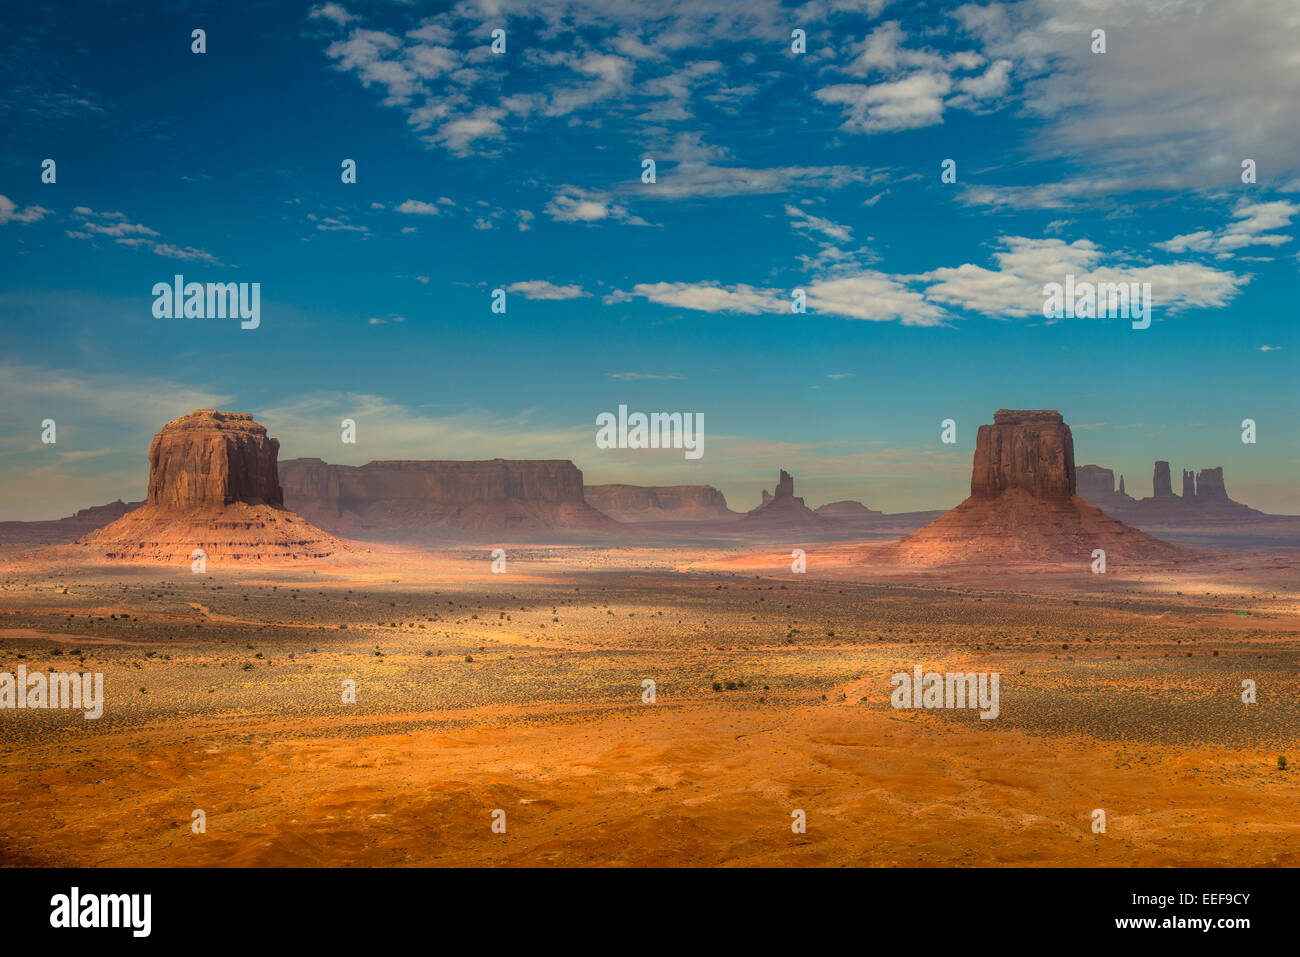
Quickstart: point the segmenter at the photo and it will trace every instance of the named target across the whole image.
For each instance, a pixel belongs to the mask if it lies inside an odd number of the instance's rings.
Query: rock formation
[[[1124,492],[1123,476],[1120,477],[1120,486],[1117,492],[1114,487],[1114,473],[1112,469],[1092,464],[1087,464],[1076,467],[1076,489],[1078,496],[1091,504],[1110,512],[1132,506],[1136,502]]]
[[[927,526],[872,553],[872,559],[916,565],[979,563],[992,565],[1064,563],[1088,570],[1094,549],[1104,549],[1109,566],[1140,561],[1171,560],[1183,554],[1179,549],[1111,518],[1075,494],[1077,481],[1071,432],[1057,412],[999,410],[992,425],[982,426],[978,433],[969,498]]]
[[[195,550],[202,550],[206,563],[238,561],[292,562],[323,559],[347,550],[347,546],[284,508],[277,473],[278,441],[267,436],[265,429],[246,414],[199,410],[166,424],[150,445],[148,496],[145,504],[107,525],[77,540],[70,548],[99,558],[160,563],[190,563]]]
[[[1155,462],[1153,477],[1153,496],[1157,499],[1171,499],[1175,498],[1172,490],[1170,469],[1169,462],[1159,460]]]
[[[77,538],[102,527],[144,504],[140,502],[127,503],[119,500],[105,505],[94,506],[79,510],[74,515],[55,520],[0,522],[0,543],[24,544],[32,546],[66,544]]]
[[[802,498],[794,496],[794,480],[791,474],[781,468],[774,494],[768,495],[765,491],[762,504],[748,512],[737,522],[737,527],[745,531],[780,532],[813,531],[826,528],[828,520],[807,507]]]
[[[268,437],[265,427],[255,422],[250,414],[198,410],[168,424],[154,438],[149,453],[150,471],[147,504],[173,509],[229,505],[240,501],[250,505],[283,506],[283,499],[277,475],[278,440]]]
[[[1162,531],[1201,525],[1222,526],[1240,523],[1256,523],[1270,517],[1263,513],[1230,499],[1226,491],[1222,467],[1203,469],[1198,473],[1188,469],[1182,469],[1182,496],[1174,494],[1169,486],[1170,477],[1169,464],[1158,460],[1155,464],[1153,496],[1136,501],[1125,495],[1105,496],[1100,493],[1100,488],[1084,490],[1081,482],[1080,496],[1109,513],[1139,527],[1150,527]],[[1080,466],[1080,477],[1086,467]]]
[[[1042,410],[1017,411],[1000,409],[994,416],[994,424],[981,426],[978,432],[971,484],[971,497],[984,500],[996,499],[1009,489],[1020,489],[1043,501],[1068,502],[1075,493],[1075,471],[1071,433],[1058,412]]]
[[[1198,502],[1229,502],[1230,500],[1226,491],[1222,467],[1202,469],[1196,477],[1195,496]]]
[[[331,465],[318,458],[289,460],[281,464],[286,504],[323,528],[349,537],[383,541],[425,541],[440,537],[496,538],[502,535],[549,535],[568,531],[617,530],[618,524],[585,502],[582,472],[568,460],[410,461],[375,461],[362,466]]]
[[[823,505],[814,510],[817,515],[840,522],[856,523],[873,520],[883,515],[880,511],[874,510],[855,500],[844,500]]]
[[[778,481],[773,494],[774,499],[789,497],[794,497],[794,484],[793,475],[780,468]]]
[[[1076,493],[1087,500],[1092,502],[1096,498],[1111,496],[1115,491],[1113,470],[1092,464],[1077,465],[1076,474]]]
[[[738,518],[738,514],[728,508],[723,493],[716,488],[706,485],[658,486],[640,486],[621,484],[585,485],[583,491],[586,502],[602,513],[619,522],[638,523],[726,520]]]

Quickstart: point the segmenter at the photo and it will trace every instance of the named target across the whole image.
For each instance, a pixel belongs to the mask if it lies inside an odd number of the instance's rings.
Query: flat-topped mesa
[[[423,541],[444,537],[497,538],[504,533],[548,536],[617,529],[619,524],[585,502],[583,472],[568,460],[406,460],[374,461],[362,466],[333,465],[316,458],[286,460],[280,467],[287,507],[334,534],[379,541]]]
[[[584,503],[583,474],[570,460],[523,460],[437,461],[391,460],[374,461],[362,466],[331,465],[316,457],[285,461],[282,469],[291,504],[304,513],[328,500],[328,507],[343,510],[382,501],[422,505],[505,501],[513,499],[552,503]]]
[[[1041,501],[1068,502],[1077,490],[1072,435],[1059,412],[1048,410],[1003,410],[996,412],[993,425],[981,425],[978,432],[971,483],[971,498],[989,500],[997,498],[1009,489],[1022,489]]]
[[[150,467],[147,502],[73,542],[68,553],[74,560],[102,560],[190,566],[198,552],[208,565],[239,562],[295,564],[341,558],[353,547],[327,534],[285,507],[278,477],[279,443],[250,414],[198,410],[166,424],[154,437],[149,454]]]
[[[1198,502],[1205,501],[1229,501],[1225,486],[1222,466],[1206,469],[1202,469],[1198,474],[1196,480],[1196,498]]]
[[[618,521],[631,522],[685,521],[736,518],[737,514],[728,509],[723,493],[716,488],[706,485],[658,486],[638,486],[623,484],[585,485],[582,491],[587,503],[604,514]]]
[[[1076,491],[1083,499],[1091,501],[1095,498],[1100,498],[1112,495],[1115,491],[1114,473],[1112,469],[1092,464],[1077,465],[1076,472]]]
[[[252,505],[283,506],[283,495],[277,476],[278,440],[268,437],[266,428],[255,422],[251,414],[222,412],[215,410],[197,410],[166,424],[154,437],[149,454],[150,469],[147,504],[177,510],[227,506],[239,502]]]

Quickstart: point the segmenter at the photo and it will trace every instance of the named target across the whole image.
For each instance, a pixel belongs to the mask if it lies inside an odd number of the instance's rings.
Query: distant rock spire
[[[1153,497],[1157,499],[1171,499],[1175,497],[1172,490],[1170,467],[1169,461],[1157,460],[1154,465],[1153,482]]]

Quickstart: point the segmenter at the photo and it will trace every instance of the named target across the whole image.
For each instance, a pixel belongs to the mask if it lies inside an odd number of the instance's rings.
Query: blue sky
[[[282,442],[282,458],[312,455],[353,465],[380,458],[571,457],[593,482],[714,483],[745,509],[785,466],[810,504],[852,497],[889,511],[951,506],[966,494],[976,429],[999,408],[1058,408],[1074,428],[1077,460],[1114,466],[1144,495],[1156,457],[1178,468],[1224,465],[1230,495],[1270,511],[1300,512],[1295,296],[1300,289],[1300,73],[1295,67],[1300,11],[1290,0],[1166,4],[1158,15],[1115,0],[965,4],[882,2],[494,2],[199,4],[161,14],[130,3],[29,5],[4,12],[0,62],[0,426],[2,518],[52,517],[118,497],[143,497],[148,440],[164,422],[199,406],[253,412]],[[1155,321],[1143,331],[1120,319],[1044,319],[1042,286],[1066,277],[1152,282]],[[596,449],[594,418],[618,407],[704,414],[705,455]],[[261,282],[261,328],[244,331],[232,320],[154,319],[150,289],[179,272],[189,281]],[[358,444],[339,442],[341,418],[357,419]],[[57,420],[58,444],[40,444],[42,419]],[[957,445],[938,442],[944,418],[958,422]],[[792,289],[807,291],[808,313],[790,314]],[[490,312],[492,289],[507,289],[507,314]],[[1258,421],[1258,443],[1240,442],[1242,419]],[[340,182],[343,159],[357,161],[357,183]],[[193,29],[206,30],[207,53],[191,53]],[[41,183],[43,159],[57,161],[57,182]],[[657,182],[641,182],[642,159],[655,159]],[[1256,161],[1257,183],[1242,183],[1242,159]],[[957,182],[941,182],[943,160],[956,160]],[[495,28],[506,30],[506,53],[489,49]],[[1095,28],[1106,30],[1106,53],[1091,52]],[[791,30],[806,31],[806,52],[792,51]]]

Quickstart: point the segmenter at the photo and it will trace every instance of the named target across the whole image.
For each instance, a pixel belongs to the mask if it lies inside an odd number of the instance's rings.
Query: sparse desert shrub
[[[713,691],[718,692],[722,691],[724,686],[719,682],[716,681],[712,683],[712,687]]]
[[[474,660],[472,656],[473,655],[466,655],[465,660],[468,663],[472,663]]]
[[[1277,759],[1277,765],[1279,770],[1285,771],[1287,767],[1288,763],[1287,758],[1283,755],[1279,755]]]

